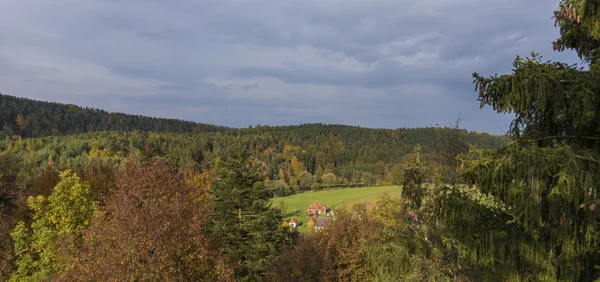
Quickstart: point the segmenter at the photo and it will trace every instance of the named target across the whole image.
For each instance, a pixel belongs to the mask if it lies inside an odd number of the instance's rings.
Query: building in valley
[[[328,209],[327,206],[321,204],[317,201],[314,201],[309,207],[306,212],[308,216],[312,216],[317,215],[326,214]]]

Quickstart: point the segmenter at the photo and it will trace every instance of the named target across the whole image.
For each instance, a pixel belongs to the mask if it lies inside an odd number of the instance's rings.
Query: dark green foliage
[[[142,132],[96,132],[57,137],[30,138],[17,140],[0,140],[0,150],[11,152],[15,159],[13,165],[21,177],[19,182],[26,187],[31,184],[38,168],[46,164],[49,157],[53,159],[57,170],[71,168],[85,175],[85,170],[96,159],[114,166],[127,156],[134,155],[142,158],[158,158],[175,168],[186,168],[210,169],[217,158],[226,156],[229,144],[239,135],[247,144],[254,158],[266,164],[266,177],[274,180],[279,179],[279,170],[290,166],[290,162],[283,153],[287,144],[299,148],[297,157],[311,174],[321,176],[328,172],[333,172],[337,177],[342,177],[352,184],[374,184],[376,179],[381,177],[381,162],[387,165],[383,167],[385,173],[416,145],[421,144],[423,155],[427,157],[436,152],[433,139],[452,130],[443,128],[383,130],[367,129],[336,125],[306,125],[286,128],[264,127],[225,133],[183,134],[166,134]],[[506,137],[475,133],[465,133],[468,142],[479,147],[492,148],[505,144]],[[310,188],[305,185],[299,184],[304,191]]]
[[[555,26],[559,26],[561,36],[553,44],[554,50],[563,51],[568,48],[576,51],[579,57],[589,62],[591,66],[597,67],[598,58],[600,46],[600,17],[597,16],[600,14],[600,2],[593,0],[588,0],[584,1],[578,0],[562,0],[559,9],[554,12],[555,21]]]
[[[235,266],[235,274],[241,281],[254,281],[260,279],[265,271],[267,266],[275,257],[279,248],[294,234],[286,234],[287,228],[281,228],[282,216],[281,211],[271,206],[271,194],[260,182],[263,178],[262,169],[251,162],[250,155],[243,145],[237,144],[230,156],[223,161],[217,161],[216,167],[217,179],[214,181],[210,192],[214,201],[213,220],[207,229],[221,244],[225,257]]]
[[[561,37],[556,44],[561,48],[573,48],[592,65],[587,69],[561,63],[545,62],[535,54],[530,58],[516,58],[512,74],[485,78],[475,73],[475,82],[482,108],[487,104],[500,113],[511,112],[516,114],[510,132],[514,141],[500,150],[473,151],[465,158],[463,174],[472,187],[447,187],[441,192],[439,216],[452,238],[459,242],[459,253],[486,269],[485,280],[536,281],[590,281],[600,278],[600,210],[596,208],[600,203],[600,77],[592,58],[599,47],[600,31],[596,1],[564,0],[556,14],[561,28]]]
[[[10,213],[14,207],[14,202],[18,196],[20,191],[18,191],[17,182],[18,171],[17,162],[17,157],[11,153],[5,154],[0,154],[0,212],[5,213]]]
[[[408,207],[416,211],[420,210],[421,206],[426,195],[426,189],[425,185],[427,180],[428,180],[427,165],[421,158],[421,147],[417,146],[413,151],[414,158],[407,161],[404,165],[404,173],[402,185],[403,187],[402,192],[402,196],[409,201]]]
[[[118,131],[131,131],[135,130],[144,131],[183,133],[186,132],[211,132],[226,131],[231,129],[225,127],[179,120],[154,118],[118,113],[111,113],[101,110],[56,103],[43,102],[0,94],[0,128],[8,135],[18,134],[23,137],[37,137],[63,135],[78,133],[109,130]]]

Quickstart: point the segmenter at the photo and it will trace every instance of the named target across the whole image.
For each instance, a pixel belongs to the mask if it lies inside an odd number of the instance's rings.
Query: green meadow
[[[308,219],[305,215],[306,210],[312,202],[316,201],[327,206],[329,208],[334,210],[343,208],[350,209],[354,204],[371,202],[375,203],[379,197],[386,193],[392,196],[400,196],[401,190],[401,186],[386,186],[336,189],[324,190],[313,192],[312,191],[284,197],[278,197],[273,199],[274,206],[278,206],[280,202],[286,203],[287,211],[286,221],[296,216],[300,221],[301,225],[298,231],[303,232],[308,230],[307,225]]]

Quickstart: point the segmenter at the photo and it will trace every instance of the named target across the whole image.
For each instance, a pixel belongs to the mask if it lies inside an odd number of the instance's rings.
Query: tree
[[[288,207],[287,204],[283,201],[279,201],[277,205],[277,208],[281,211],[283,216],[285,216],[286,213],[287,215],[287,211]]]
[[[357,217],[352,217],[348,211],[340,210],[336,215],[336,220],[330,220],[322,233],[310,233],[301,237],[296,245],[286,247],[278,258],[273,263],[266,275],[266,281],[370,281],[370,275],[364,245],[374,236],[375,230],[371,220],[367,216]]]
[[[235,276],[239,279],[244,281],[260,279],[280,248],[289,238],[286,233],[290,230],[281,226],[282,216],[278,209],[271,207],[271,194],[260,181],[264,178],[260,167],[253,165],[248,152],[244,144],[236,143],[228,157],[215,167],[217,176],[212,185],[211,194],[214,201],[214,219],[206,230],[221,244],[225,258],[230,263],[235,265]]]
[[[374,281],[413,281],[425,278],[432,281],[448,281],[450,277],[450,272],[445,260],[444,245],[437,235],[436,229],[425,221],[415,220],[409,211],[404,199],[400,198],[394,198],[386,194],[379,198],[376,204],[376,208],[369,215],[377,227],[377,232],[365,247],[370,270]]]
[[[587,62],[589,69],[563,63],[544,61],[537,53],[527,58],[516,57],[512,74],[485,78],[474,72],[475,84],[482,107],[489,106],[500,113],[515,113],[509,132],[514,142],[498,150],[476,150],[464,158],[464,174],[471,187],[446,187],[442,193],[438,215],[453,239],[460,243],[461,255],[472,259],[488,271],[487,279],[567,281],[591,281],[600,277],[600,254],[598,246],[600,242],[600,214],[596,208],[600,201],[600,130],[600,75],[597,63],[600,35],[600,19],[597,15],[599,6],[598,1],[564,0],[554,14],[562,36],[554,43],[555,50],[573,49]]]
[[[62,281],[82,280],[171,281],[232,281],[232,272],[219,257],[218,246],[211,244],[201,228],[209,219],[210,204],[203,195],[207,187],[202,184],[204,175],[188,176],[175,172],[166,165],[158,161],[153,160],[140,164],[130,160],[118,174],[117,186],[111,196],[106,199],[106,204],[85,235],[85,242],[80,250],[75,253],[77,260],[73,267],[66,273],[59,277]]]
[[[47,197],[51,194],[52,190],[60,180],[59,174],[56,170],[53,160],[49,157],[48,161],[46,165],[40,169],[38,173],[33,180],[31,188],[30,195],[34,196],[41,195]]]
[[[18,196],[17,181],[18,167],[17,169],[16,165],[18,161],[15,155],[11,153],[6,153],[8,154],[0,155],[0,212],[11,212],[15,205],[15,201]]]
[[[281,168],[280,168],[278,173],[279,179],[279,180],[286,181],[286,175],[283,169]]]
[[[117,178],[116,170],[113,164],[109,160],[100,158],[89,158],[87,166],[83,172],[82,177],[90,186],[94,199],[98,201],[100,205],[104,205],[105,202],[110,193],[115,189]]]
[[[397,164],[393,166],[388,173],[391,184],[396,185],[401,185],[404,173],[403,170],[402,165],[398,164]]]
[[[301,172],[306,170],[306,169],[303,163],[299,161],[298,160],[296,156],[293,156],[291,160],[291,167],[294,174],[294,175],[298,176]]]
[[[328,188],[332,185],[334,185],[337,179],[336,175],[333,173],[325,173],[321,178],[322,182],[327,185],[327,189]]]
[[[14,260],[15,256],[13,250],[13,242],[11,238],[10,233],[20,220],[24,220],[25,214],[22,201],[22,196],[19,192],[17,181],[18,168],[15,166],[18,162],[16,157],[10,153],[0,155],[0,258],[0,280],[7,281],[15,270]]]
[[[303,282],[316,281],[330,281],[334,279],[325,279],[333,276],[326,267],[327,263],[325,259],[323,239],[321,236],[312,236],[302,236],[298,239],[297,244],[284,247],[280,255],[272,264],[266,274],[265,280],[274,282],[283,281],[299,281]]]
[[[14,241],[14,247],[17,269],[11,280],[17,281],[26,280],[37,280],[49,278],[64,270],[71,263],[68,257],[58,255],[54,246],[62,239],[73,240],[81,237],[84,231],[88,226],[96,209],[96,204],[92,200],[88,185],[81,182],[78,176],[68,169],[60,174],[60,181],[53,190],[51,195],[47,198],[43,196],[29,197],[27,203],[33,211],[33,221],[30,226],[31,231],[22,220],[11,234]]]
[[[461,184],[462,181],[459,174],[460,166],[461,165],[458,156],[467,153],[469,149],[466,130],[461,129],[460,125],[463,119],[462,114],[459,114],[454,124],[451,129],[440,134],[439,138],[436,137],[435,144],[437,153],[438,171],[440,176],[440,180],[445,183],[451,185],[456,185]]]
[[[402,185],[403,187],[402,192],[402,196],[409,201],[408,206],[417,212],[421,207],[424,198],[427,191],[425,185],[427,178],[427,171],[426,167],[427,165],[421,158],[421,146],[417,146],[413,149],[412,156],[415,156],[404,163],[404,173]]]
[[[284,180],[277,180],[273,181],[265,181],[265,187],[267,190],[272,192],[275,197],[278,197],[290,195],[291,193],[290,187],[288,185]]]
[[[22,129],[25,128],[26,122],[25,118],[20,114],[17,114],[16,121],[15,121],[19,128],[19,136],[22,136]]]
[[[381,160],[374,165],[373,174],[379,177],[383,176],[385,173],[385,165]]]
[[[316,191],[320,189],[321,188],[319,183],[316,182],[314,183],[310,186],[310,188],[312,191]]]
[[[309,171],[304,170],[298,174],[297,178],[299,181],[299,185],[301,189],[309,189],[313,184],[317,182],[317,178],[308,172]]]

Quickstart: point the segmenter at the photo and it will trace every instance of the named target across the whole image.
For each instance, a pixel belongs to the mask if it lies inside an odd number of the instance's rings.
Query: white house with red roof
[[[327,210],[328,210],[327,206],[321,204],[317,201],[316,201],[312,203],[307,210],[307,215],[310,216],[315,215],[326,214]]]

